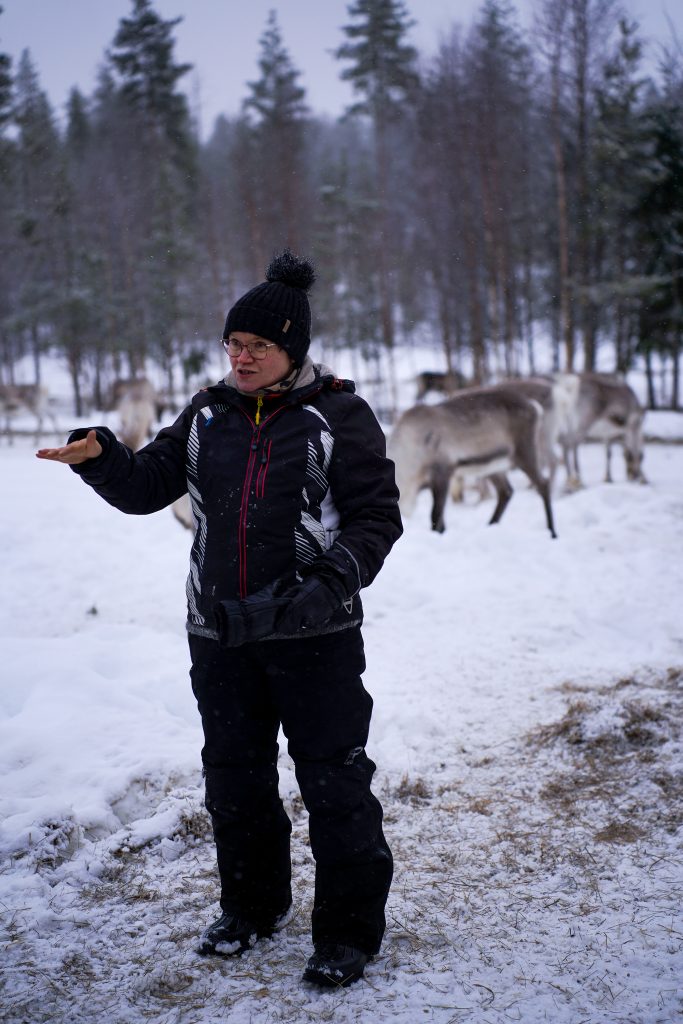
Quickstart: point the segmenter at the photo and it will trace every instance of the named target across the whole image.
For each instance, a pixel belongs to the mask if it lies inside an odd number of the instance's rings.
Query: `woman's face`
[[[288,376],[293,367],[293,362],[287,352],[276,345],[271,345],[264,359],[257,359],[251,356],[247,348],[243,347],[240,356],[229,356],[231,365],[239,390],[246,393],[253,393],[273,385]],[[244,345],[258,341],[268,341],[259,336],[248,332],[232,331],[229,339]]]

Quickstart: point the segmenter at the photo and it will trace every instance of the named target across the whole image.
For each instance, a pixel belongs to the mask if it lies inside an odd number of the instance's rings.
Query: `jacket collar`
[[[203,392],[203,396],[210,396],[210,400],[246,401],[255,400],[260,396],[267,399],[279,398],[288,404],[295,404],[328,387],[333,388],[337,379],[331,368],[322,363],[315,363],[307,356],[294,379],[287,378],[285,382],[287,386],[283,389],[276,386],[256,392],[247,394],[237,389],[232,370],[222,381]],[[355,391],[355,387],[351,381],[337,381],[337,390]]]
[[[284,379],[269,387],[256,392],[245,394],[239,391],[232,369],[224,379],[225,384],[245,397],[252,397],[272,395],[279,395],[302,388],[307,387],[321,377],[329,375],[334,377],[333,371],[324,364],[315,364],[307,354],[301,367],[295,369]]]

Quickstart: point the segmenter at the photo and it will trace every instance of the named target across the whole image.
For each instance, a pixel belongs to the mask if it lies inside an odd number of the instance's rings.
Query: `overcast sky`
[[[182,81],[195,109],[200,108],[202,129],[205,136],[219,113],[236,114],[247,91],[246,83],[258,77],[258,45],[270,9],[276,9],[286,47],[307,91],[307,101],[313,112],[339,115],[351,99],[350,87],[338,78],[341,66],[330,54],[344,39],[341,27],[348,22],[348,0],[155,0],[154,7],[165,19],[184,17],[175,30],[177,60],[193,64],[195,69]],[[0,51],[11,54],[15,66],[24,47],[30,50],[43,87],[61,118],[70,88],[75,84],[88,96],[94,88],[97,69],[122,17],[131,13],[131,0],[0,0]],[[454,21],[469,27],[481,0],[408,0],[408,7],[417,23],[410,38],[423,56],[434,53],[441,35]],[[678,0],[622,0],[630,16],[639,21],[644,35],[651,41],[651,67],[655,66],[658,43],[671,41],[671,23],[683,41],[683,4]],[[521,24],[530,26],[533,0],[517,0]]]

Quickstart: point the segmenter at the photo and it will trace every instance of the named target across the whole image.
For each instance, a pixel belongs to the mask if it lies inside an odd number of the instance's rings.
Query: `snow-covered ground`
[[[558,541],[548,538],[540,498],[521,481],[500,525],[487,528],[490,503],[448,507],[445,535],[430,532],[425,494],[382,573],[366,595],[367,686],[376,700],[370,746],[397,866],[385,945],[360,984],[338,993],[310,991],[298,981],[309,947],[312,865],[301,803],[286,752],[281,755],[281,789],[294,822],[295,919],[286,931],[236,960],[204,960],[193,952],[197,935],[216,910],[216,880],[200,776],[200,727],[189,684],[183,591],[190,538],[166,511],[147,518],[125,517],[108,507],[63,466],[35,461],[28,439],[0,448],[4,500],[0,505],[3,580],[0,613],[0,762],[3,779],[0,812],[1,1020],[13,1023],[203,1024],[292,1021],[573,1022],[647,1024],[680,1020],[683,1013],[682,717],[683,703],[683,445],[649,444],[644,462],[650,485],[602,484],[603,450],[591,444],[582,455],[587,489],[554,499]]]

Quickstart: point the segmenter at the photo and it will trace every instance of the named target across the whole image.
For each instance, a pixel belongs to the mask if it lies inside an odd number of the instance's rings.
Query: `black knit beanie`
[[[315,272],[311,262],[298,257],[286,248],[282,253],[272,259],[266,271],[266,281],[253,288],[236,301],[227,316],[223,335],[226,339],[232,331],[242,331],[254,334],[276,343],[289,354],[296,366],[302,365],[310,344],[311,313],[307,292],[315,280]]]

